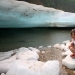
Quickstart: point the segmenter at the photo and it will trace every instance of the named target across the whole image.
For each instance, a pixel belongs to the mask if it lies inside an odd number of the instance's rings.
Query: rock
[[[60,49],[61,48],[60,44],[56,44],[52,47]]]
[[[43,55],[45,52],[46,51],[42,51]]]

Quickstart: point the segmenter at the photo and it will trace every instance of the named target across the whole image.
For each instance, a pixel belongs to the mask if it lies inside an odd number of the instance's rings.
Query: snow
[[[75,13],[65,12],[61,10],[59,10],[52,8],[45,7],[41,5],[31,4],[23,1],[11,0],[0,0],[0,27],[2,28],[6,27],[5,28],[11,27],[15,28],[16,26],[16,28],[23,27],[70,27],[75,26]]]
[[[58,65],[59,67],[59,62],[57,61],[49,61],[45,63],[37,61],[33,61],[32,59],[32,61],[28,61],[22,62],[18,60],[16,60],[9,70],[6,74],[7,75],[59,75],[59,69]]]
[[[39,57],[38,53],[41,51],[36,48],[31,47],[25,48],[27,47],[21,47],[21,48],[13,50],[6,52],[0,52],[0,56],[4,57],[6,57],[4,58],[6,59],[0,60],[0,71],[1,75],[59,75],[60,71],[60,65],[58,60],[50,60],[46,62],[38,61]],[[6,58],[8,56],[9,56],[9,58]],[[3,56],[2,55],[3,53]],[[7,56],[6,55],[7,53]],[[9,55],[10,53],[10,56]],[[5,73],[7,74],[4,74]]]

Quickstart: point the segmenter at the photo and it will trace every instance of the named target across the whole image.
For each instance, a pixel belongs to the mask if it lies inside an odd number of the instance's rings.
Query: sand
[[[49,60],[58,60],[60,63],[60,75],[75,75],[75,71],[73,70],[68,69],[68,68],[61,64],[63,63],[61,62],[63,57],[62,58],[61,52],[62,54],[62,50],[54,48],[43,48],[39,50],[41,50],[41,52],[39,54],[40,58],[39,56],[39,60],[45,62]]]

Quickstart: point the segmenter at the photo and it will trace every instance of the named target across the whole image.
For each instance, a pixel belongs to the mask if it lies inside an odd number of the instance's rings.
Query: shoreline
[[[60,75],[75,75],[74,70],[69,69],[66,67],[62,65],[62,58],[63,58],[61,54],[62,52],[62,50],[52,47],[51,48],[45,47],[41,48],[37,48],[40,50],[39,57],[38,61],[47,62],[49,60],[58,60],[59,61],[61,66],[60,67]]]

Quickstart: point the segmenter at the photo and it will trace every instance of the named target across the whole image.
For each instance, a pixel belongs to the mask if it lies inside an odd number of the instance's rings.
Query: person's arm
[[[69,50],[70,48],[71,47],[75,48],[74,43],[72,41],[69,46]]]

